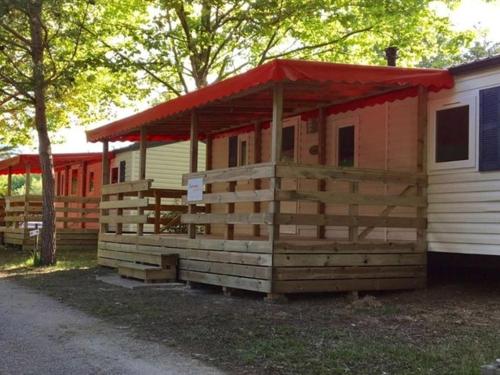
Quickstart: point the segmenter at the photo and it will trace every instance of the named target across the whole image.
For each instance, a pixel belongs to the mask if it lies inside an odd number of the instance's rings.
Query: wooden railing
[[[200,201],[185,202],[192,204],[203,204],[210,207],[205,213],[187,214],[182,215],[182,222],[186,224],[202,225],[225,224],[225,239],[233,239],[234,225],[268,226],[268,234],[273,233],[276,240],[279,236],[279,226],[316,226],[315,234],[316,238],[325,238],[325,228],[330,227],[343,227],[347,229],[345,239],[354,242],[365,240],[377,228],[408,228],[416,233],[426,226],[425,212],[426,198],[420,193],[426,182],[426,176],[418,173],[392,171],[283,163],[275,164],[264,163],[253,165],[183,175],[183,183],[187,185],[189,179],[202,178],[205,185],[226,184],[226,189],[206,189],[211,193],[205,193]],[[254,206],[251,212],[242,212],[234,209],[234,205],[245,202],[268,202],[268,209],[260,211],[260,206]],[[225,212],[212,213],[211,205],[226,205]],[[247,184],[248,180],[259,180],[265,188],[253,190],[254,184]],[[286,212],[285,207],[290,202],[295,204],[296,212]],[[312,208],[302,209],[296,202],[307,202]],[[248,191],[234,187],[236,183],[249,187]]]
[[[92,227],[97,228],[100,199],[95,197],[55,196],[56,216],[56,225],[60,228],[83,228]],[[5,224],[6,228],[23,228],[27,229],[31,226],[40,226],[42,219],[42,195],[24,195],[22,196],[9,196],[5,197]]]
[[[158,234],[164,232],[184,232],[185,228],[180,222],[180,214],[187,212],[187,206],[181,204],[181,197],[185,194],[185,190],[173,189],[160,189],[151,187],[153,180],[148,179],[105,185],[102,188],[101,214],[100,221],[102,233],[111,232],[118,234],[125,232],[130,232],[140,235],[151,232]],[[147,227],[150,223],[152,228]]]

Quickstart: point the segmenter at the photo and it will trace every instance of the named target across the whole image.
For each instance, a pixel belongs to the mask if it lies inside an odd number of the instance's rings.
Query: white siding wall
[[[456,77],[455,88],[429,95],[429,105],[430,109],[438,103],[449,99],[451,103],[456,97],[468,98],[473,97],[476,109],[473,123],[474,131],[474,145],[473,166],[458,168],[437,170],[433,168],[431,159],[428,168],[429,173],[428,206],[428,231],[429,251],[459,253],[491,255],[500,255],[500,171],[478,172],[478,143],[479,113],[478,98],[480,89],[496,86],[500,86],[500,67],[477,74],[470,74]],[[429,124],[432,123],[433,112],[429,110]],[[433,129],[429,125],[429,140],[433,135]]]
[[[182,188],[182,175],[189,172],[189,141],[147,148],[146,157],[146,179],[154,179],[153,187],[160,188]],[[122,152],[117,155],[116,165],[118,165],[120,160],[127,160],[126,171],[126,181],[139,179],[139,150]],[[198,170],[205,170],[206,147],[204,143],[200,142],[199,147]]]

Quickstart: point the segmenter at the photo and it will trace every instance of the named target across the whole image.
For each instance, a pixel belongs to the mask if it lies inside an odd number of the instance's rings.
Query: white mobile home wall
[[[440,91],[429,95],[428,172],[429,176],[428,197],[428,250],[434,252],[491,255],[500,255],[500,171],[479,172],[478,164],[479,104],[479,90],[500,85],[500,67],[473,73],[469,73],[455,76],[455,85],[453,89]],[[436,169],[432,159],[432,142],[434,135],[433,122],[434,110],[437,106],[456,103],[460,101],[468,101],[473,103],[474,111],[472,122],[472,157],[467,166],[459,166],[447,169]]]

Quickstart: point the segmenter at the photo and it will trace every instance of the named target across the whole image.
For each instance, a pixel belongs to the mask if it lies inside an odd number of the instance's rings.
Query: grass
[[[69,305],[115,324],[137,336],[170,346],[235,374],[311,374],[315,375],[338,374],[479,374],[480,366],[500,356],[500,288],[498,283],[442,283],[420,291],[382,293],[353,302],[338,294],[295,296],[289,303],[281,304],[264,303],[262,296],[250,293],[230,298],[224,297],[218,288],[189,289],[182,287],[163,289],[124,289],[97,281],[96,276],[113,272],[95,267],[95,253],[61,253],[58,265],[41,271],[26,267],[26,256],[0,251],[0,269],[9,269],[5,275],[28,287],[39,290]]]
[[[12,273],[18,275],[21,273],[43,273],[68,270],[92,268],[97,266],[96,255],[96,251],[68,251],[62,250],[57,253],[57,265],[46,267],[33,267],[33,254],[28,251],[24,251],[0,247],[0,273],[8,274]]]

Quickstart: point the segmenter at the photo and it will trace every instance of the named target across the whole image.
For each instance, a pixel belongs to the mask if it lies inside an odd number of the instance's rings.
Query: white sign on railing
[[[187,195],[187,201],[189,202],[200,201],[203,199],[203,178],[193,178],[188,180]]]

